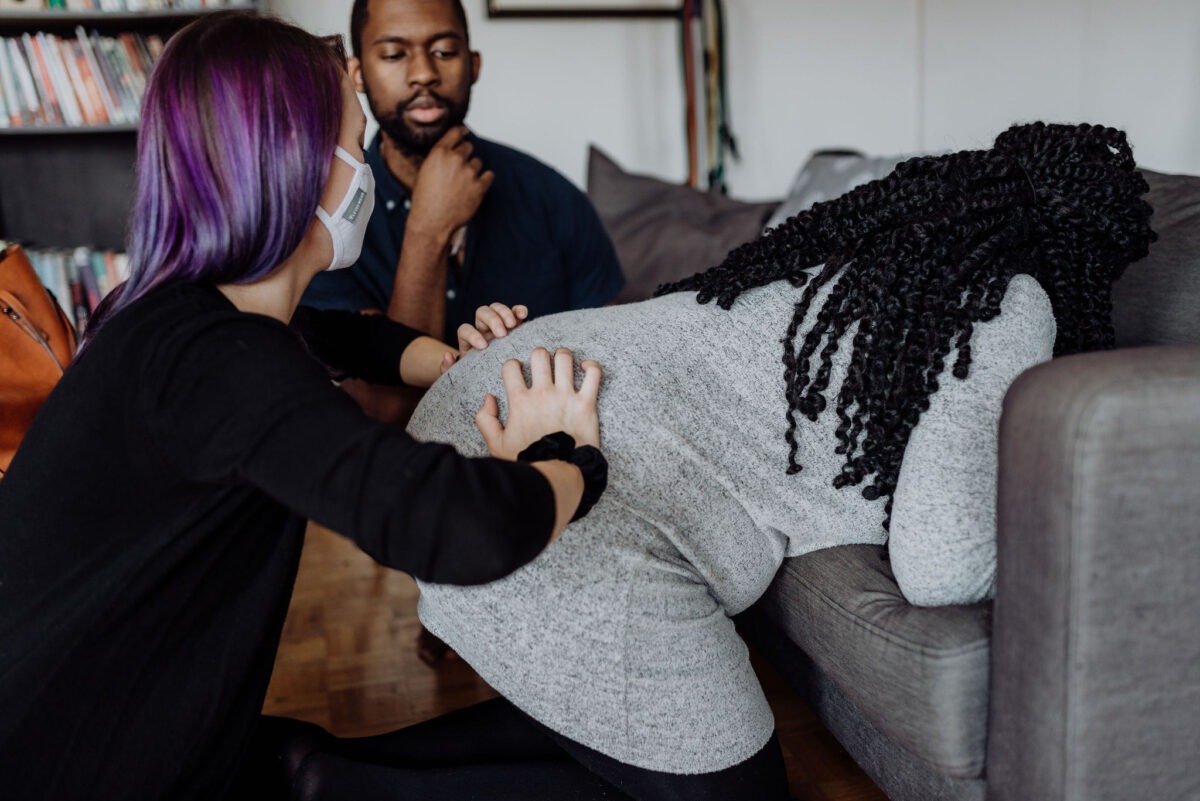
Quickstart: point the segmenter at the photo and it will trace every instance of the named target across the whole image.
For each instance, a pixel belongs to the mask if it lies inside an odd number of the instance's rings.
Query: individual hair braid
[[[1057,325],[1055,355],[1112,347],[1111,288],[1128,263],[1144,257],[1155,236],[1148,225],[1152,209],[1141,197],[1148,190],[1123,132],[1102,126],[1032,124],[1015,126],[999,136],[992,149],[909,159],[887,176],[796,215],[762,236],[732,251],[720,265],[659,289],[656,294],[692,290],[701,304],[713,301],[727,310],[743,291],[782,279],[803,288],[782,341],[787,412],[788,473],[801,471],[796,434],[797,414],[814,421],[825,410],[834,356],[841,347],[851,348],[846,377],[836,390],[837,452],[846,459],[832,483],[839,488],[867,483],[860,492],[870,501],[885,496],[888,519],[904,449],[948,365],[954,378],[966,379],[972,362],[971,340],[976,324],[997,317],[1011,278],[1020,272],[1034,277],[1049,295]],[[829,290],[802,336],[817,293]],[[856,325],[849,343],[843,338]]]

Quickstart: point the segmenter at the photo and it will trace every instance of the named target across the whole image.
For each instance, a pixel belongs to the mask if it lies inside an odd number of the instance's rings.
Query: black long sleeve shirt
[[[182,286],[154,291],[109,320],[55,388],[0,484],[0,795],[7,799],[218,799],[224,796],[261,708],[298,564],[306,518],[349,536],[374,559],[424,580],[478,584],[502,577],[534,557],[549,540],[555,505],[548,481],[527,464],[461,457],[449,446],[417,442],[398,428],[372,422],[335,386],[291,330],[274,319],[240,312],[213,287]]]

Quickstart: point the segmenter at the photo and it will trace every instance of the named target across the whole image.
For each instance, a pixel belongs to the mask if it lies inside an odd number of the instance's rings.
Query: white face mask
[[[318,206],[316,216],[329,232],[333,245],[333,257],[330,265],[326,269],[333,270],[345,268],[354,264],[359,259],[368,222],[373,211],[375,198],[374,194],[375,184],[370,165],[360,162],[340,146],[335,149],[335,156],[355,169],[355,175],[345,195],[333,214],[328,213]]]

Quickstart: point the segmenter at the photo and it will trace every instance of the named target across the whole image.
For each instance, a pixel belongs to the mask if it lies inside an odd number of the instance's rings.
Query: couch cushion
[[[1151,247],[1148,257],[1129,266],[1124,275],[1113,287],[1114,323],[1118,346],[1182,343],[1200,343],[1200,176],[1172,175],[1143,170],[1151,190],[1146,198],[1155,211],[1150,223],[1160,238]]]
[[[885,176],[905,157],[901,156],[868,156],[852,150],[829,150],[815,152],[802,167],[794,180],[787,196],[767,221],[767,227],[774,227],[798,213],[818,203],[836,198],[858,186]]]
[[[769,215],[778,206],[778,201],[757,203],[738,201],[720,194],[671,183],[651,177],[627,173],[594,145],[589,152],[587,193],[612,240],[626,278],[626,286],[616,298],[620,302],[642,300],[651,296],[659,284],[679,280],[720,263],[730,250],[759,236]]]
[[[949,776],[967,779],[981,776],[985,759],[988,698],[990,603],[948,607],[914,607],[904,601],[880,546],[858,545],[827,549],[788,559],[758,607],[809,656],[856,706],[867,720],[913,755],[925,760]]]

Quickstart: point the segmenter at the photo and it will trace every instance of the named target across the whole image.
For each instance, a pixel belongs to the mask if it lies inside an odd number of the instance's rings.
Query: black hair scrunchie
[[[518,454],[517,461],[529,462],[559,460],[568,462],[580,468],[584,481],[584,490],[576,511],[570,522],[578,520],[585,516],[600,498],[607,487],[607,460],[598,448],[590,445],[575,447],[575,440],[567,433],[560,431],[545,436],[530,445]]]

